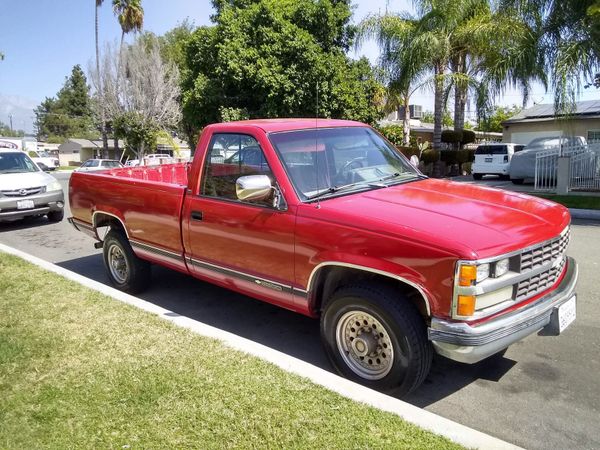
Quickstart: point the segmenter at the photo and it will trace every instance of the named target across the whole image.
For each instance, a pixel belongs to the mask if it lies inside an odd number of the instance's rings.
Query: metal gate
[[[568,190],[589,191],[600,191],[600,143],[596,143],[582,146],[566,146],[551,148],[536,153],[534,188],[537,191],[555,191],[557,182],[558,158],[562,156],[570,158],[570,165],[568,185]]]

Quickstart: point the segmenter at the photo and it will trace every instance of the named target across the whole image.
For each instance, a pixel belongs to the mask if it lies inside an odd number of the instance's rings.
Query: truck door
[[[236,181],[240,176],[261,174],[269,176],[275,186],[276,180],[257,139],[248,134],[215,133],[210,141],[197,192],[187,194],[183,213],[185,247],[188,253],[187,263],[190,270],[197,276],[223,285],[237,288],[245,293],[294,310],[292,283],[294,279],[294,236],[295,214],[285,208],[274,207],[272,197],[259,201],[239,201],[236,194]]]

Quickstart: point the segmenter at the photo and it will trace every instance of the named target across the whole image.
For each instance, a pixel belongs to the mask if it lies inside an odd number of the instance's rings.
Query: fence
[[[535,191],[552,191],[556,189],[557,183],[558,161],[560,157],[569,157],[569,167],[567,189],[570,191],[574,190],[587,191],[600,191],[600,142],[583,146],[566,146],[550,148],[536,153],[534,187]]]

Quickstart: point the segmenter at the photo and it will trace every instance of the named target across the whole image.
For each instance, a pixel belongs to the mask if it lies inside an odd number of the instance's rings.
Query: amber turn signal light
[[[459,275],[459,286],[472,286],[475,282],[477,278],[477,267],[474,265],[461,265]]]
[[[474,314],[475,310],[476,299],[475,296],[471,296],[459,295],[457,303],[457,315],[462,316],[471,316]]]

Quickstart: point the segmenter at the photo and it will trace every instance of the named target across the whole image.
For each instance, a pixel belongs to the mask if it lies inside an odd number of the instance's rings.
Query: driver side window
[[[224,134],[213,134],[208,150],[203,173],[203,180],[201,188],[201,195],[235,201],[239,201],[236,194],[236,181],[239,177],[249,175],[267,175],[273,183],[274,177],[258,142],[251,136],[240,134]],[[272,207],[272,198],[263,200],[249,201],[243,202]]]

